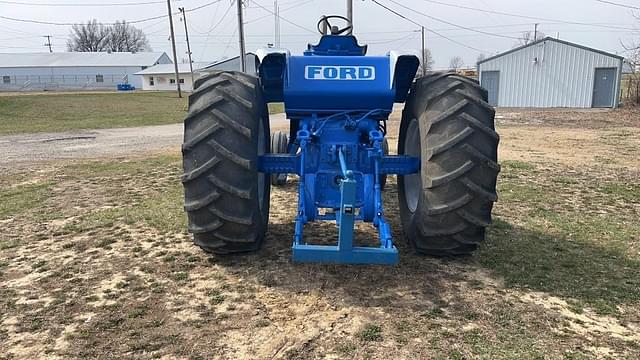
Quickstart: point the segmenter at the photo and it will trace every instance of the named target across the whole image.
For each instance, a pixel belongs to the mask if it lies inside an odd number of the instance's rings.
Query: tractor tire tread
[[[258,137],[263,130],[268,134],[268,123],[265,124],[264,103],[261,87],[258,78],[238,72],[215,72],[197,79],[194,84],[195,89],[189,98],[189,112],[184,121],[185,131],[182,149],[184,172],[182,179],[185,191],[185,210],[188,216],[188,229],[193,235],[193,242],[205,251],[223,255],[258,250],[264,238],[267,226],[269,186],[265,184],[264,200],[267,204],[260,207],[258,184],[256,178],[260,176],[257,169]],[[260,128],[261,120],[265,130]],[[269,145],[265,143],[265,152]]]
[[[405,234],[417,253],[439,256],[470,254],[484,240],[486,227],[490,225],[492,204],[497,201],[496,182],[500,167],[497,161],[497,149],[500,138],[494,127],[495,109],[487,103],[487,92],[475,81],[450,72],[426,76],[417,80],[412,87],[403,112],[398,153],[404,154],[403,144],[409,122],[415,119],[419,124],[423,151],[421,179],[424,187],[419,191],[420,200],[415,211],[410,211],[406,202],[403,177],[399,177],[399,189],[400,211]]]
[[[210,135],[219,130],[223,128],[219,123],[220,122],[215,122],[208,126],[198,134],[184,143],[182,146],[182,152],[187,151],[193,148],[200,142],[207,139]]]
[[[220,197],[220,193],[214,190],[210,194],[206,196],[192,201],[184,204],[185,211],[194,211],[199,210],[209,205]]]
[[[430,177],[427,178],[427,187],[432,188],[448,183],[466,174],[474,168],[475,164],[471,161],[468,161],[456,169],[438,176]]]
[[[217,157],[213,157],[200,166],[184,174],[181,179],[183,183],[186,183],[194,180],[211,169],[221,161]]]

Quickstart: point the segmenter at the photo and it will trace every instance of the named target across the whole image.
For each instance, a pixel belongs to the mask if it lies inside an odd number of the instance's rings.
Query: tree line
[[[67,50],[74,52],[134,52],[151,51],[150,45],[145,34],[142,30],[136,28],[125,21],[117,21],[113,24],[109,25],[105,25],[94,19],[87,22],[73,25],[67,42]]]

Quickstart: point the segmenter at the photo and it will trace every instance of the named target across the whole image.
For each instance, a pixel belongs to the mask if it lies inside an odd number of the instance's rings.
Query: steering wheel
[[[331,35],[351,35],[353,27],[349,19],[343,16],[335,15],[328,16],[322,16],[317,25],[318,30],[323,36],[327,34],[323,31],[324,25],[329,30]],[[346,27],[340,28],[332,26],[329,19],[339,19],[344,21],[348,24]]]

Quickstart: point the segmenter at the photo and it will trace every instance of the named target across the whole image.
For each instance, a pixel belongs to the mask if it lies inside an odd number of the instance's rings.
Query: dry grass
[[[640,358],[640,227],[637,221],[640,211],[639,168],[632,155],[640,145],[637,126],[577,129],[586,147],[603,149],[576,157],[564,148],[531,153],[542,137],[560,147],[572,146],[570,128],[538,123],[535,137],[520,137],[521,131],[533,131],[530,122],[502,124],[502,167],[499,189],[501,199],[496,206],[486,245],[471,258],[439,259],[415,256],[402,239],[393,177],[384,198],[401,254],[401,264],[395,267],[294,264],[289,261],[296,184],[272,190],[271,223],[265,248],[257,254],[224,258],[209,256],[192,246],[184,225],[179,154],[170,153],[142,159],[85,162],[76,164],[49,164],[40,171],[0,176],[0,332],[0,358],[161,358],[301,358],[391,359],[404,358],[466,359],[563,358]],[[336,236],[334,226],[311,226],[306,233],[312,240]],[[358,227],[359,238],[374,237],[371,227]]]

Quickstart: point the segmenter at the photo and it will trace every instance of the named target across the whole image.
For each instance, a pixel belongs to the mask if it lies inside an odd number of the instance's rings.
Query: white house
[[[177,87],[175,81],[175,67],[173,63],[169,64],[159,64],[137,72],[134,74],[142,77],[142,90],[176,90]],[[191,91],[193,87],[193,80],[191,76],[189,64],[187,63],[178,64],[179,79],[182,91]],[[211,63],[193,63],[194,78],[197,79],[202,73],[201,69]]]
[[[181,89],[185,91],[192,91],[193,87],[193,80],[204,74],[216,71],[230,71],[234,70],[239,71],[241,63],[238,56],[215,62],[201,62],[193,63],[193,79],[191,78],[189,63],[178,64],[179,80],[181,85]],[[142,86],[142,90],[176,90],[175,77],[175,69],[173,64],[160,64],[135,73],[143,77]],[[252,74],[257,74],[257,58],[255,54],[251,53],[247,53],[246,62],[246,72]]]
[[[171,59],[163,52],[140,52],[136,53],[122,52],[61,52],[59,53],[0,53],[0,91],[47,90],[115,89],[118,83],[129,83],[139,89],[142,84],[142,77],[134,75],[136,72],[158,64],[171,64]]]

